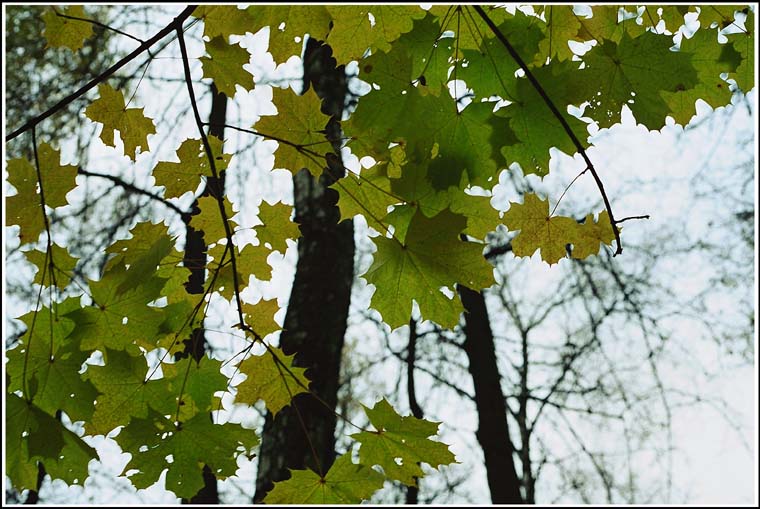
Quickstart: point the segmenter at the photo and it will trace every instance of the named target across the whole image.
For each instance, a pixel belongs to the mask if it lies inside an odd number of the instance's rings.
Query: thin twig
[[[128,33],[115,28],[92,19],[82,18],[61,13],[57,9],[53,8],[54,11],[57,16],[63,18],[89,23],[107,30],[109,30],[124,36],[141,43],[144,45],[145,41]]]

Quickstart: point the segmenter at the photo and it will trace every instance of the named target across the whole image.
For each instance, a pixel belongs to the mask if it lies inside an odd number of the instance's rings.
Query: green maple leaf
[[[271,347],[263,355],[250,357],[241,362],[238,367],[239,371],[247,376],[246,380],[237,386],[236,402],[252,405],[260,399],[264,400],[269,411],[275,416],[284,407],[288,405],[296,394],[309,392],[304,388],[309,386],[309,381],[305,376],[305,369],[293,365],[294,355],[285,355],[280,349]]]
[[[754,18],[752,13],[749,13],[745,21],[745,28],[746,32],[741,32],[733,34],[727,36],[731,42],[734,48],[741,56],[741,62],[738,66],[735,71],[729,74],[729,78],[735,79],[738,87],[745,92],[749,92],[755,85],[754,65],[755,55],[755,49]]]
[[[492,133],[492,128],[488,121],[493,115],[493,103],[472,103],[459,113],[453,108],[448,108],[446,118],[442,118],[440,126],[436,133],[436,141],[438,145],[438,153],[431,159],[428,169],[428,177],[436,190],[444,190],[452,186],[459,186],[465,172],[471,184],[489,188],[497,183],[497,166],[490,151],[481,149],[473,150],[473,147],[489,147]]]
[[[551,265],[557,262],[566,255],[566,244],[573,243],[577,237],[578,223],[571,218],[559,216],[549,216],[549,201],[540,199],[537,195],[531,193],[525,195],[523,204],[512,203],[503,218],[505,226],[511,231],[521,231],[512,241],[512,247],[514,255],[529,257],[538,249],[540,249],[542,259]]]
[[[275,152],[275,168],[287,169],[294,174],[306,167],[317,179],[323,170],[324,160],[313,153],[322,154],[333,151],[325,136],[325,127],[329,119],[321,110],[321,101],[312,89],[302,96],[294,94],[290,89],[273,88],[273,102],[278,110],[276,115],[262,117],[255,125],[255,129],[268,139],[278,138],[278,146]]]
[[[173,414],[179,409],[180,419],[188,418],[198,413],[213,410],[214,392],[226,390],[228,379],[220,373],[221,362],[204,357],[199,364],[188,357],[173,364],[162,364],[163,378],[155,379],[155,369],[149,372],[147,361],[143,355],[132,356],[125,352],[109,350],[106,356],[109,362],[104,366],[90,365],[85,375],[100,392],[92,419],[84,425],[90,434],[106,434],[118,426],[127,424],[133,418],[148,416],[149,408],[164,415]]]
[[[79,308],[78,298],[70,298],[58,304],[54,309],[44,308],[38,312],[31,312],[19,318],[28,328],[17,347],[7,352],[8,359],[7,372],[9,379],[8,389],[12,391],[20,390],[33,400],[36,406],[52,416],[59,410],[65,411],[72,421],[87,420],[93,415],[94,403],[97,393],[92,384],[82,379],[79,372],[92,350],[81,350],[79,342],[69,337],[77,324],[66,316],[68,312]]]
[[[160,292],[167,280],[156,275],[157,265],[162,258],[157,252],[168,251],[166,242],[159,242],[157,251],[151,250],[131,264],[129,271],[125,268],[123,259],[115,260],[100,280],[90,282],[90,290],[94,305],[68,312],[65,316],[77,323],[71,337],[81,342],[81,348],[85,350],[98,349],[104,351],[106,347],[115,350],[134,350],[136,341],[155,337],[166,319],[165,309],[147,305],[161,296]]]
[[[204,196],[197,200],[198,206],[200,213],[192,216],[190,225],[197,230],[203,232],[204,240],[208,246],[226,237],[226,232],[223,219],[220,213],[219,205],[217,199],[212,196]],[[223,201],[227,218],[230,222],[235,213],[232,208],[232,205],[227,196],[224,196]]]
[[[156,185],[162,185],[166,187],[165,198],[178,197],[189,191],[195,191],[202,177],[208,177],[212,175],[208,159],[203,142],[199,139],[186,139],[177,150],[178,162],[170,162],[162,161],[157,164],[153,171],[153,175],[156,180]],[[224,170],[228,167],[232,154],[223,154],[222,141],[214,136],[209,136],[208,140],[211,147],[217,172]]]
[[[66,47],[75,52],[84,46],[84,41],[94,35],[92,24],[86,21],[76,20],[60,16],[56,13],[54,7],[46,10],[42,16],[45,26],[43,34],[47,41],[46,47]],[[83,18],[87,18],[82,5],[74,5],[65,7],[61,10],[61,14],[74,17]]]
[[[380,232],[386,231],[382,221],[388,212],[388,206],[398,203],[399,199],[392,194],[390,188],[390,181],[379,164],[374,167],[365,170],[359,175],[350,172],[343,178],[338,180],[332,186],[339,193],[338,204],[341,215],[341,221],[359,215],[364,216],[369,226]]]
[[[24,158],[17,158],[8,161],[9,182],[17,189],[18,194],[7,198],[7,224],[18,224],[21,230],[20,234],[22,243],[35,240],[44,229],[44,218],[37,189],[37,173],[33,164]],[[75,180],[78,168],[74,165],[60,165],[60,151],[53,149],[48,143],[40,143],[37,150],[39,165],[46,205],[55,208],[66,204],[66,194],[76,186]]]
[[[624,33],[630,37],[635,38],[644,33],[647,28],[643,25],[636,24],[636,17],[626,19],[618,21],[619,13],[622,6],[610,5],[597,5],[592,7],[592,18],[586,18],[577,17],[580,27],[577,35],[579,39],[585,41],[594,40],[601,44],[604,39],[619,43]]]
[[[363,407],[371,423],[377,431],[363,431],[350,436],[361,443],[359,451],[360,463],[367,466],[380,465],[388,478],[400,481],[409,486],[416,486],[415,477],[420,478],[425,475],[418,463],[426,463],[435,468],[457,462],[446,444],[430,440],[429,437],[437,434],[440,423],[433,422],[411,416],[401,417],[386,400],[382,399],[373,408]]]
[[[708,29],[700,29],[688,40],[685,36],[681,42],[680,51],[691,55],[691,61],[698,74],[698,83],[693,88],[671,92],[662,92],[662,96],[668,105],[675,120],[685,126],[696,113],[695,103],[698,99],[702,99],[714,108],[730,103],[731,94],[728,83],[721,78],[720,73],[736,71],[736,64],[741,58],[731,45],[718,43],[716,31]]]
[[[229,44],[224,37],[216,37],[205,43],[205,48],[210,57],[200,57],[203,69],[203,77],[212,79],[218,90],[230,98],[234,97],[236,89],[235,85],[240,85],[246,92],[254,89],[253,75],[242,67],[249,63],[251,55],[246,49],[237,44]]]
[[[65,428],[58,420],[41,409],[33,403],[29,403],[13,393],[6,393],[5,436],[6,472],[15,488],[20,491],[37,488],[37,461],[42,462],[48,474],[55,479],[60,479],[69,484],[83,484],[87,478],[89,461],[98,457],[96,451],[85,443],[79,436]]]
[[[272,205],[263,200],[259,206],[259,220],[264,224],[253,227],[261,244],[269,243],[272,249],[284,253],[287,248],[286,239],[297,239],[300,235],[300,231],[297,224],[290,220],[291,213],[294,208],[289,205],[279,202]]]
[[[425,319],[430,319],[446,327],[451,327],[457,323],[462,307],[457,294],[450,300],[440,291],[440,287],[453,287],[456,282],[472,288],[487,288],[494,282],[492,268],[482,255],[483,245],[459,241],[459,235],[466,227],[466,217],[445,210],[430,220],[418,211],[409,226],[404,245],[395,239],[380,237],[373,239],[378,248],[372,265],[364,276],[368,283],[375,285],[376,290],[372,298],[372,306],[380,312],[385,322],[394,329],[407,323],[412,309],[412,300],[416,300]]]
[[[545,31],[545,37],[539,42],[539,50],[534,60],[534,65],[539,66],[545,64],[547,58],[561,60],[568,60],[574,55],[568,44],[569,41],[574,40],[580,28],[580,24],[575,14],[574,14],[572,5],[550,5],[545,9],[544,14],[547,23],[542,27]]]
[[[598,254],[600,243],[604,245],[609,245],[616,239],[613,230],[607,211],[600,212],[598,221],[594,221],[593,214],[588,214],[584,223],[577,225],[573,244],[572,257],[578,259],[583,259]]]
[[[256,26],[269,26],[269,51],[277,63],[283,63],[293,55],[300,56],[303,45],[303,36],[308,33],[312,37],[324,41],[330,29],[330,23],[332,19],[325,6],[315,5],[288,5],[284,4],[270,5],[256,5],[248,7],[248,14],[255,20]]]
[[[280,325],[274,320],[274,316],[280,308],[276,298],[268,300],[262,299],[255,304],[244,303],[242,310],[246,318],[246,323],[262,338],[271,333],[281,329]]]
[[[67,204],[66,194],[76,187],[75,181],[77,173],[77,166],[73,165],[60,165],[60,151],[54,149],[48,144],[43,142],[38,147],[38,155],[40,170],[45,196],[45,205],[55,208]]]
[[[249,32],[254,32],[253,28],[257,26],[247,10],[238,9],[235,5],[203,5],[197,7],[193,12],[193,16],[204,20],[204,36],[213,39],[220,36],[227,38],[232,34],[243,35]]]
[[[17,194],[6,198],[6,225],[19,225],[21,244],[35,241],[39,238],[39,234],[45,229],[43,210],[37,194],[37,176],[35,168],[26,158],[15,158],[7,162],[8,181],[17,189]]]
[[[369,6],[365,5],[357,6],[346,5],[342,6],[327,6],[327,10],[332,17],[333,25],[326,42],[332,47],[336,59],[340,64],[361,59],[367,49],[389,52],[392,43],[402,34],[411,31],[413,27],[413,20],[422,18],[426,15],[425,11],[416,6],[376,5]],[[374,25],[370,20],[370,11],[374,19]]]
[[[457,69],[457,78],[464,80],[473,89],[477,96],[485,98],[495,95],[511,100],[510,94],[514,89],[516,78],[515,73],[520,67],[511,56],[505,55],[503,44],[493,37],[483,41],[482,50],[463,50],[463,55],[468,65]],[[536,17],[526,15],[517,10],[514,15],[509,17],[497,27],[507,37],[511,44],[524,61],[531,62],[539,51],[539,44],[545,36]]]
[[[665,23],[666,29],[672,33],[676,33],[681,26],[684,25],[684,19],[686,14],[689,13],[693,6],[683,5],[665,5],[660,8],[662,9],[661,18]]]
[[[25,258],[37,267],[37,272],[33,282],[42,285],[47,281],[50,285],[53,281],[50,271],[55,270],[55,283],[59,289],[64,289],[71,280],[71,276],[77,263],[78,259],[71,256],[66,249],[53,243],[50,253],[35,250],[24,252]]]
[[[272,268],[267,261],[271,250],[262,245],[255,246],[248,244],[241,251],[235,246],[239,290],[248,285],[251,274],[261,281],[272,280]],[[231,259],[229,253],[222,259],[226,246],[218,244],[208,253],[214,259],[209,265],[210,270],[218,273],[214,282],[214,289],[227,299],[232,299],[234,295],[234,280]],[[209,277],[208,285],[212,282]]]
[[[98,87],[100,97],[89,105],[85,111],[85,115],[93,121],[104,124],[100,137],[106,146],[116,147],[114,131],[119,131],[124,147],[124,153],[135,161],[137,152],[140,147],[144,153],[149,148],[147,138],[149,134],[156,134],[155,126],[152,120],[144,115],[143,108],[127,108],[124,99],[123,93],[114,89],[106,83],[101,83]]]
[[[117,255],[110,260],[111,264],[115,263],[122,262],[131,266],[139,260],[145,258],[150,253],[154,253],[157,245],[166,250],[166,244],[164,239],[168,239],[168,227],[162,223],[141,222],[136,224],[130,231],[131,238],[119,240],[107,248],[106,253]],[[107,264],[107,269],[111,266]]]
[[[706,28],[711,27],[713,23],[717,24],[718,28],[721,29],[728,27],[735,19],[734,14],[736,11],[740,11],[746,7],[746,5],[724,5],[697,5],[700,10],[698,17],[701,27]]]
[[[453,213],[464,215],[467,220],[467,226],[463,233],[483,241],[489,232],[495,231],[496,227],[501,223],[500,212],[491,205],[491,196],[478,196],[467,194],[460,188],[450,188],[450,195],[451,200],[450,209]]]
[[[639,122],[654,131],[663,127],[666,116],[672,113],[661,92],[675,92],[692,88],[698,83],[697,73],[691,62],[691,55],[684,52],[673,52],[669,49],[672,44],[671,38],[647,32],[634,39],[625,32],[619,43],[605,40],[582,57],[586,67],[577,73],[575,86],[585,91],[587,98],[591,101],[584,113],[594,119],[602,129],[620,121],[621,107],[626,104]]]
[[[361,464],[354,464],[351,460],[350,451],[335,460],[327,473],[322,477],[310,470],[290,470],[291,477],[287,480],[275,483],[273,488],[265,497],[264,502],[268,504],[356,504],[371,497],[374,492],[383,487],[384,477],[373,469]]]
[[[217,479],[223,480],[237,471],[236,457],[240,454],[247,454],[259,441],[254,431],[233,423],[213,424],[209,413],[201,413],[184,422],[177,423],[151,410],[147,419],[133,418],[116,438],[123,451],[129,452],[133,457],[125,467],[122,475],[127,476],[137,489],[147,488],[157,482],[162,472],[168,469],[166,477],[166,488],[182,498],[192,498],[204,485],[202,470],[204,464],[208,466]],[[128,473],[135,469],[137,473]],[[238,452],[239,447],[245,451]]]
[[[549,172],[550,149],[555,148],[569,154],[575,154],[576,148],[560,123],[531,83],[526,78],[517,80],[513,96],[515,102],[498,110],[488,121],[499,135],[492,139],[497,146],[501,145],[501,153],[507,164],[518,162],[525,174],[536,174],[543,177]],[[586,99],[579,91],[567,84],[578,72],[576,63],[566,61],[551,64],[531,71],[560,111],[565,111],[568,105],[581,103]],[[564,117],[580,142],[584,147],[588,146],[588,133],[585,123],[565,113]],[[508,119],[508,128],[505,124],[504,118]]]

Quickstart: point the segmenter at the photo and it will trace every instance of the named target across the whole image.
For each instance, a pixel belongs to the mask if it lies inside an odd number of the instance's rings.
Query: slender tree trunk
[[[424,414],[417,400],[414,376],[416,358],[417,326],[416,320],[411,317],[409,325],[410,328],[407,352],[407,389],[410,408],[414,417],[423,420]],[[416,485],[406,487],[406,498],[405,503],[408,505],[414,505],[418,504],[419,492],[419,487]],[[414,477],[415,483],[418,483],[418,478]]]
[[[493,336],[483,295],[464,286],[459,285],[458,290],[465,309],[465,336],[464,349],[468,357],[470,373],[473,379],[479,423],[477,438],[483,450],[492,503],[497,504],[520,504],[525,503],[520,491],[520,480],[517,474],[513,457],[515,450],[509,433],[506,402],[500,385],[501,379],[497,365]]]
[[[334,412],[339,384],[339,369],[352,287],[354,249],[352,221],[339,223],[340,215],[337,206],[337,192],[327,187],[344,174],[340,158],[340,123],[346,92],[346,80],[344,66],[336,67],[330,47],[309,38],[304,55],[304,93],[311,85],[323,100],[322,111],[332,116],[326,130],[336,155],[319,180],[315,180],[308,171],[302,170],[294,176],[294,189],[296,220],[300,225],[302,235],[298,243],[299,258],[284,325],[280,338],[280,346],[286,354],[295,354],[294,365],[307,368],[306,375],[311,381],[310,389],[319,396],[319,400],[310,394],[299,394],[275,418],[267,414],[262,436],[254,502],[261,502],[274,483],[289,478],[288,469],[310,469],[324,475],[335,459],[334,441],[336,418]]]
[[[186,229],[187,237],[183,261],[185,266],[189,268],[190,274],[185,286],[187,292],[194,295],[203,294],[206,276],[207,248],[203,235],[203,231],[196,230],[188,224]],[[223,140],[224,125],[226,122],[227,96],[218,92],[216,88],[212,83],[212,106],[209,120],[210,126],[209,133]],[[182,499],[182,504],[219,504],[219,497],[216,477],[208,466],[204,465],[202,471],[204,486],[196,495],[189,499]],[[198,362],[205,355],[208,345],[203,327],[193,329],[191,336],[185,343],[185,349],[176,357],[184,357],[191,356]],[[221,171],[218,181],[209,176],[202,196],[224,192],[224,173]],[[193,204],[192,210],[197,210],[197,199]]]

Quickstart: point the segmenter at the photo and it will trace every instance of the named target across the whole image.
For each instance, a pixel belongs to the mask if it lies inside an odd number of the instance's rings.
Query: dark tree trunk
[[[207,256],[207,246],[204,240],[203,231],[196,230],[188,224],[186,228],[187,236],[183,264],[190,269],[190,274],[185,286],[187,292],[194,295],[203,294],[205,284]],[[226,121],[227,96],[217,91],[216,87],[212,84],[212,106],[209,119],[209,133],[223,140],[224,125]],[[203,488],[190,499],[182,499],[182,504],[219,504],[219,497],[216,477],[208,466],[204,464],[202,473],[204,484]],[[185,350],[177,355],[177,358],[190,356],[198,362],[204,356],[208,346],[203,327],[194,328],[191,335],[185,342]],[[218,181],[212,177],[208,177],[202,196],[224,192],[224,173],[220,172]],[[193,204],[192,210],[197,210],[197,199]]]
[[[416,320],[411,317],[409,325],[410,328],[407,352],[407,389],[410,409],[414,417],[418,419],[424,419],[424,414],[417,400],[414,376],[416,358],[417,326]],[[418,504],[419,492],[419,488],[416,484],[415,486],[407,486],[405,503],[408,505],[414,505]],[[418,478],[414,477],[415,483],[418,483]]]
[[[477,438],[483,450],[492,503],[497,504],[520,504],[525,503],[520,491],[521,484],[516,472],[513,455],[515,451],[509,434],[506,403],[500,386],[501,379],[497,366],[493,336],[483,295],[459,284],[458,289],[465,311],[465,341],[463,346],[469,360],[469,370],[473,380],[479,423]]]
[[[35,505],[39,503],[39,491],[46,475],[46,471],[43,464],[40,462],[38,462],[38,472],[36,484],[36,489],[32,490],[30,489],[28,493],[27,497],[24,503],[26,505]]]
[[[339,384],[339,369],[352,287],[354,249],[352,221],[339,223],[340,215],[337,206],[337,192],[327,187],[344,174],[340,158],[340,121],[346,94],[346,78],[343,66],[337,67],[330,48],[315,40],[309,38],[304,55],[304,93],[311,85],[323,100],[322,111],[332,116],[327,126],[327,136],[332,142],[336,157],[326,158],[330,163],[319,180],[315,180],[307,170],[302,170],[294,176],[294,189],[296,220],[300,225],[302,235],[298,243],[299,258],[283,329],[280,338],[280,346],[286,354],[295,354],[294,365],[307,368],[306,375],[311,381],[310,387],[321,401],[309,394],[299,394],[273,420],[271,413],[267,415],[262,436],[254,502],[260,502],[275,483],[289,477],[288,469],[311,469],[324,475],[335,459],[335,409]]]

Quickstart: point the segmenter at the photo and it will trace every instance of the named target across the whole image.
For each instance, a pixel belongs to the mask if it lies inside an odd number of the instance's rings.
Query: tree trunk
[[[304,93],[310,84],[323,100],[322,111],[332,116],[327,126],[327,136],[333,143],[333,150],[337,156],[317,182],[305,168],[294,176],[294,189],[296,220],[300,225],[302,235],[298,243],[299,259],[279,345],[286,354],[295,354],[294,365],[307,368],[306,375],[311,381],[310,389],[320,397],[321,401],[309,394],[299,394],[273,420],[271,413],[267,415],[262,436],[254,502],[261,502],[274,483],[289,478],[288,469],[310,469],[324,475],[335,459],[334,441],[336,418],[334,412],[339,384],[339,370],[353,278],[354,243],[352,221],[338,223],[337,192],[327,187],[344,174],[340,158],[340,122],[346,93],[346,80],[344,66],[336,67],[330,47],[309,38],[304,56]]]
[[[205,280],[206,276],[207,250],[202,231],[196,230],[188,224],[185,251],[183,262],[185,266],[189,268],[190,274],[185,286],[187,293],[196,295],[204,293]],[[226,122],[227,96],[218,92],[212,82],[212,106],[209,119],[209,133],[223,140],[224,125]],[[219,497],[216,477],[208,466],[204,464],[202,473],[204,484],[203,488],[190,499],[181,499],[182,504],[219,504]],[[176,358],[191,356],[198,362],[204,356],[208,346],[203,327],[193,329],[190,339],[185,341],[185,350],[177,355]],[[218,181],[209,175],[202,197],[213,193],[224,191],[224,173],[220,172]],[[193,204],[192,209],[197,209],[197,199]]]
[[[493,337],[483,295],[464,286],[458,285],[458,290],[465,309],[465,341],[463,346],[469,360],[469,370],[472,377],[475,391],[475,399],[479,420],[479,426],[476,435],[483,451],[492,504],[520,504],[525,503],[520,491],[520,480],[516,472],[513,455],[515,450],[509,434],[506,402],[500,386],[501,378],[498,371]]]

